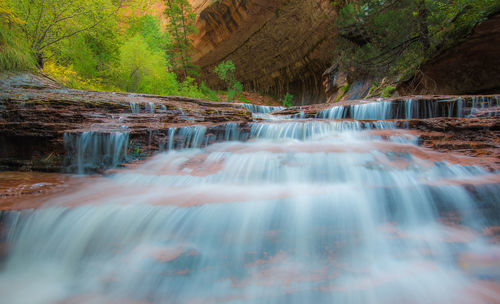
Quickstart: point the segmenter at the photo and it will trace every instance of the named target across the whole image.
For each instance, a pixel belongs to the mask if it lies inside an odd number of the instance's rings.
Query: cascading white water
[[[394,125],[392,122],[382,121],[370,123],[371,122],[345,121],[322,121],[318,122],[314,121],[309,121],[305,122],[298,122],[270,123],[252,124],[249,139],[261,138],[278,140],[289,139],[297,139],[302,140],[320,137],[333,134],[337,132],[341,132],[358,131],[364,129],[393,129]]]
[[[476,167],[447,163],[435,155],[418,147],[412,135],[393,133],[398,140],[377,134],[394,126],[387,122],[347,122],[308,121],[254,124],[250,127],[250,140],[246,142],[231,141],[241,137],[237,124],[226,124],[225,142],[204,147],[206,129],[199,127],[171,129],[169,147],[194,148],[158,154],[137,168],[122,171],[72,193],[52,199],[44,209],[6,212],[2,216],[9,228],[7,242],[12,245],[0,273],[0,302],[12,304],[65,303],[425,303],[485,303],[499,301],[498,294],[483,284],[482,276],[498,279],[499,273],[491,269],[499,260],[489,260],[489,271],[474,266],[470,257],[499,254],[500,249],[482,234],[483,227],[498,223],[498,218],[484,213],[499,214],[500,185],[489,182],[497,176]],[[174,137],[182,139],[175,144]]]
[[[500,115],[498,109],[500,105],[498,97],[473,97],[465,101],[461,98],[454,100],[438,100],[410,99],[403,101],[389,101],[369,102],[346,106],[335,106],[321,111],[317,113],[316,118],[329,119],[341,119],[345,118],[360,119],[373,119],[377,120],[384,119],[405,119],[422,118],[445,117],[471,117],[482,111],[486,113],[485,116],[496,116]]]
[[[126,160],[127,156],[129,137],[129,132],[112,132],[106,133],[91,131],[79,133],[64,133],[64,141],[66,150],[68,166],[68,171],[83,174],[98,169],[104,169],[117,166]]]
[[[324,118],[333,119],[340,119],[345,118],[346,112],[344,107],[342,106],[337,106],[321,111],[318,113],[317,113],[316,117],[319,118],[326,119]]]
[[[392,102],[379,102],[377,103],[370,103],[355,105],[350,106],[351,118],[356,119],[391,119],[392,117],[391,113],[392,107]]]
[[[274,106],[264,106],[251,104],[245,103],[239,103],[239,105],[241,105],[253,113],[262,113],[264,114],[285,109],[284,107]]]
[[[145,108],[147,112],[151,113],[155,113],[155,103],[151,102],[149,102],[145,104]]]
[[[130,102],[130,106],[131,110],[132,113],[136,114],[140,113],[141,108],[140,103]]]
[[[179,128],[174,130],[169,136],[174,139],[175,135],[181,139],[180,143],[175,147],[173,143],[172,145],[173,148],[181,149],[192,148],[197,148],[202,146],[206,140],[205,135],[207,128],[204,126],[189,126],[187,127]]]

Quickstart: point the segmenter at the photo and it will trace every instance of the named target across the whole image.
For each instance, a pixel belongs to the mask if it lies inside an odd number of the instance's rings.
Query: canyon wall
[[[330,102],[347,99],[354,99],[366,97],[372,83],[369,78],[351,80],[348,84],[344,75],[338,75],[332,64],[335,60],[334,55],[334,41],[337,35],[335,21],[337,14],[329,0],[219,0],[190,0],[197,15],[197,26],[200,32],[193,37],[196,53],[193,57],[194,63],[200,66],[202,70],[201,77],[209,86],[222,89],[224,86],[213,73],[215,66],[225,60],[231,60],[235,65],[237,79],[243,83],[246,90],[254,90],[280,98],[288,92],[295,96],[294,105],[301,105]],[[471,35],[462,42],[440,54],[421,66],[414,78],[397,86],[400,95],[423,94],[465,94],[496,93],[500,88],[500,56],[500,17],[498,13],[476,27]]]
[[[270,94],[279,98],[289,92],[295,96],[295,104],[299,105],[324,102],[325,96],[323,91],[321,75],[331,64],[333,48],[333,40],[336,34],[334,25],[336,14],[329,0],[224,0],[220,1],[200,0],[191,0],[194,10],[198,13],[197,25],[199,32],[193,39],[197,52],[193,58],[195,63],[201,67],[203,80],[212,87],[222,87],[213,72],[215,66],[225,60],[232,60],[236,67],[236,78],[243,83],[245,88]]]
[[[418,94],[459,94],[496,93],[500,92],[500,13],[493,14],[485,21],[475,27],[471,35],[464,41],[449,49],[444,50],[443,52],[423,65],[414,78],[402,84],[397,88],[401,95]]]

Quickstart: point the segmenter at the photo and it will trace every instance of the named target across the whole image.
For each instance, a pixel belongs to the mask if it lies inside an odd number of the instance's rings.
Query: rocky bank
[[[143,157],[158,149],[168,135],[168,130],[173,127],[180,127],[194,125],[204,125],[208,127],[227,122],[247,122],[251,120],[251,113],[241,105],[235,104],[214,102],[184,97],[162,96],[122,93],[92,92],[68,89],[45,77],[28,74],[3,75],[0,81],[0,170],[19,170],[60,171],[65,161],[65,147],[64,136],[76,135],[86,132],[95,132],[105,134],[120,131],[126,132],[129,136],[130,144],[127,148],[138,157]]]
[[[128,157],[127,161],[147,157],[156,151],[202,145],[229,139],[246,140],[251,123],[266,123],[270,119],[302,121],[309,119],[355,119],[359,121],[390,120],[394,127],[415,131],[421,145],[443,152],[451,152],[474,157],[477,163],[492,170],[500,169],[500,98],[496,96],[418,96],[399,98],[345,101],[332,105],[326,104],[292,107],[287,109],[263,108],[274,112],[270,114],[253,114],[242,104],[208,101],[183,97],[162,96],[122,93],[91,92],[67,89],[44,77],[27,74],[3,75],[0,88],[0,170],[11,170],[61,172],[77,160],[68,156],[81,153],[98,153],[90,151],[78,152],[78,146],[89,145],[88,141],[100,147],[102,153],[113,154],[112,166],[124,162],[118,152],[105,150],[104,141],[115,141],[115,148]],[[100,171],[106,168],[105,164],[93,164],[91,170]]]

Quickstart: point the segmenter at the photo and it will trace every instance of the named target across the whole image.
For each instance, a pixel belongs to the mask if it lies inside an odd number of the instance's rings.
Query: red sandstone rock
[[[160,137],[168,133],[168,128],[191,125],[211,125],[227,122],[249,122],[252,114],[240,105],[222,102],[215,102],[185,97],[148,95],[144,94],[95,92],[67,89],[44,77],[28,74],[14,74],[12,75],[0,75],[0,170],[12,169],[21,170],[59,171],[63,162],[64,149],[63,136],[65,132],[87,131],[91,130],[109,132],[125,129],[130,132],[131,139],[143,146],[151,145],[152,140],[157,148]],[[140,104],[141,108],[140,113],[131,113],[131,103]],[[147,110],[146,106],[155,106],[154,114]]]

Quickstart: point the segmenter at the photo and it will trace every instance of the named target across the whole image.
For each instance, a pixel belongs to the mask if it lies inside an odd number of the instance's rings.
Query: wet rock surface
[[[390,103],[385,112],[377,114],[384,116],[378,119],[388,119],[395,118],[395,127],[413,130],[415,135],[419,137],[419,144],[437,151],[447,153],[451,152],[461,155],[475,157],[476,164],[492,170],[500,170],[500,123],[498,103],[499,97],[494,95],[484,96],[415,96],[366,100],[349,100],[331,104],[324,104],[289,108],[273,114],[294,117],[301,116],[305,118],[336,118],[328,116],[328,110],[334,107],[344,108],[344,112],[338,111],[346,118],[355,118],[356,112],[353,107],[362,106],[368,104],[375,104]],[[413,103],[413,113],[407,109],[410,99]],[[492,99],[493,103],[486,105],[487,101]],[[447,117],[449,116],[463,116],[461,117]],[[406,115],[410,119],[404,119]],[[419,104],[420,108],[414,106]],[[363,117],[362,112],[359,118]]]
[[[311,120],[340,121],[365,124],[365,128],[371,128],[379,124],[390,123],[392,128],[375,130],[373,134],[387,139],[396,136],[416,136],[419,145],[428,149],[419,152],[411,147],[400,153],[415,153],[426,159],[465,165],[478,165],[491,171],[500,170],[500,141],[499,96],[416,96],[401,98],[344,101],[333,104],[321,104],[283,109],[240,104],[220,103],[188,98],[119,93],[88,92],[67,89],[42,76],[23,74],[4,77],[0,84],[0,171],[4,171],[0,177],[1,209],[18,208],[33,208],[43,203],[43,199],[85,181],[60,173],[114,173],[110,168],[142,160],[158,151],[206,146],[218,142],[233,140],[245,141],[255,137],[255,123],[264,124],[279,120],[283,123],[290,123],[290,133],[300,124]],[[403,159],[398,165],[405,165]],[[383,111],[376,110],[380,105]]]
[[[251,113],[240,105],[236,104],[214,102],[184,97],[147,95],[141,94],[94,92],[66,89],[46,77],[27,74],[13,74],[0,77],[0,170],[17,170],[60,171],[64,161],[65,148],[63,134],[68,133],[78,133],[93,131],[104,133],[127,132],[133,144],[131,147],[140,154],[150,154],[148,146],[166,140],[161,137],[168,133],[168,128],[193,125],[212,125],[227,122],[246,122],[251,120]]]
[[[411,120],[407,122],[410,129],[418,130],[417,136],[419,136],[420,144],[440,152],[451,153],[449,152],[475,157],[478,162],[477,164],[492,170],[500,170],[500,120],[496,117],[483,117],[481,118],[463,118],[459,119],[449,118],[437,118],[422,120]]]

